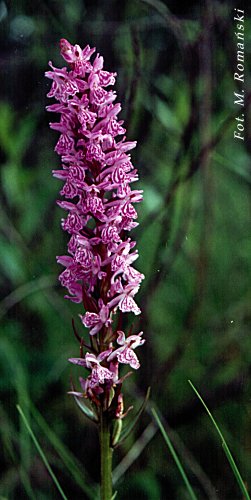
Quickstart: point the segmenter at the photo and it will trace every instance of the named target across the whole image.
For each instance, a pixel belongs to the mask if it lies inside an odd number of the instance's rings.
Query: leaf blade
[[[41,447],[32,430],[20,406],[21,405],[16,405],[17,409],[29,434],[36,448],[44,463],[44,464],[48,471],[51,477],[63,500],[68,500],[68,499],[62,489],[55,475],[52,470],[48,461]]]
[[[148,386],[147,392],[142,404],[136,413],[130,424],[128,424],[126,428],[121,432],[120,438],[116,444],[115,443],[114,448],[118,447],[129,435],[136,425],[147,404],[148,400],[149,400],[151,388],[149,387]]]
[[[209,416],[216,430],[222,441],[222,446],[228,461],[231,467],[235,477],[239,485],[240,489],[246,500],[250,500],[250,496],[247,490],[244,482],[229,448],[221,431],[217,423],[200,394],[190,380],[188,380],[189,383],[195,393],[201,402]]]
[[[158,426],[165,441],[173,458],[178,469],[184,482],[191,499],[193,500],[197,500],[197,498],[194,492],[188,479],[184,469],[174,448],[169,437],[166,432],[163,426],[157,413],[153,407],[151,410]]]

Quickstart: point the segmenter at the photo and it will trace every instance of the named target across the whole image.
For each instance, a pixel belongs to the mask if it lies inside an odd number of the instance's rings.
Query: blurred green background
[[[1,206],[0,215],[1,294],[0,309],[0,499],[55,499],[60,497],[16,410],[16,403],[21,406],[68,498],[72,499],[95,499],[95,486],[99,479],[98,432],[82,415],[68,393],[71,373],[76,380],[80,371],[69,366],[66,358],[78,355],[78,346],[72,333],[71,318],[82,329],[78,319],[79,307],[64,300],[64,290],[59,287],[57,277],[60,270],[54,256],[65,253],[67,237],[60,229],[61,210],[55,204],[61,184],[50,175],[60,163],[54,150],[58,134],[48,129],[48,121],[55,119],[45,111],[50,83],[44,77],[49,59],[59,66],[65,65],[59,55],[58,42],[61,36],[84,47],[88,43],[105,57],[105,69],[118,72],[116,89],[130,140],[139,141],[132,159],[140,174],[139,188],[144,188],[144,202],[139,210],[140,225],[134,232],[140,254],[138,268],[147,275],[138,299],[144,313],[135,323],[135,331],[143,328],[147,343],[140,350],[141,369],[125,383],[125,401],[137,408],[149,385],[152,389],[151,400],[161,415],[199,499],[240,499],[241,495],[217,437],[202,406],[196,399],[187,381],[191,379],[203,396],[219,422],[244,478],[251,488],[251,418],[250,395],[251,352],[250,331],[251,220],[250,124],[250,60],[245,62],[246,114],[246,141],[233,140],[234,120],[244,110],[234,104],[233,92],[239,90],[232,73],[236,70],[236,44],[232,2],[192,1],[185,5],[180,1],[100,0],[0,1],[1,81],[0,110]],[[114,462],[116,486],[119,498],[187,500],[188,496],[175,465],[148,411],[144,413],[132,436],[116,451]],[[246,9],[245,28],[245,52],[249,55],[251,44],[251,22]],[[127,325],[136,319],[128,318]]]

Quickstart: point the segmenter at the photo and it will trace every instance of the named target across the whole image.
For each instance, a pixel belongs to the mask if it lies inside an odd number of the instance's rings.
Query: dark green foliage
[[[84,335],[78,316],[81,308],[64,300],[57,278],[59,270],[54,257],[66,253],[67,236],[61,232],[60,219],[64,214],[55,204],[61,184],[50,175],[59,164],[54,148],[58,133],[49,130],[45,109],[50,83],[43,77],[49,60],[61,66],[57,41],[62,37],[83,46],[88,43],[104,56],[106,69],[118,72],[117,89],[130,139],[139,141],[132,159],[140,174],[139,188],[144,188],[145,198],[139,213],[140,226],[134,232],[140,252],[138,268],[147,275],[139,296],[143,313],[140,319],[130,318],[125,328],[134,320],[136,333],[142,329],[147,341],[140,351],[141,369],[126,381],[126,408],[135,403],[135,412],[149,385],[152,399],[172,430],[173,441],[197,498],[219,500],[242,498],[239,489],[200,404],[193,395],[186,380],[191,379],[213,412],[233,453],[244,480],[251,486],[250,379],[251,344],[250,339],[251,212],[248,119],[246,108],[246,141],[238,141],[233,138],[235,119],[243,110],[234,104],[236,54],[232,2],[183,2],[148,0],[76,0],[0,1],[1,83],[0,121],[1,199],[0,224],[0,318],[1,322],[0,339],[0,498],[55,499],[58,493],[17,412],[16,405],[20,405],[68,499],[94,498],[99,477],[98,439],[96,428],[81,413],[67,392],[71,387],[71,374],[77,387],[80,369],[68,365],[67,358],[80,354],[70,324],[73,316],[78,330]],[[187,494],[178,472],[149,416],[145,414],[131,436],[115,452],[115,467],[124,459],[122,478],[116,473],[118,498],[187,500]],[[245,27],[245,51],[250,52],[251,24],[246,10]],[[248,78],[250,62],[246,56],[246,104],[248,108]]]

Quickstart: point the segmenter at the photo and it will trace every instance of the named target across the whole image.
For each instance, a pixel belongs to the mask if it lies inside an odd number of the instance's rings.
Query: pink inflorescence
[[[136,315],[140,314],[140,310],[134,299],[144,276],[131,265],[138,257],[138,252],[135,248],[136,243],[126,234],[137,225],[137,214],[134,205],[142,200],[142,190],[131,190],[131,184],[138,180],[137,170],[132,165],[129,151],[135,147],[136,142],[127,142],[125,135],[126,131],[118,117],[121,107],[119,103],[114,104],[116,93],[106,88],[114,84],[116,73],[111,73],[103,70],[103,57],[97,54],[92,64],[89,60],[96,49],[86,46],[83,50],[77,45],[73,46],[63,38],[60,42],[61,54],[70,68],[57,69],[50,63],[51,71],[46,72],[46,76],[52,80],[52,86],[48,96],[55,98],[58,102],[47,107],[48,111],[60,114],[60,122],[50,124],[51,128],[60,132],[60,137],[54,150],[61,156],[62,169],[53,171],[54,176],[64,181],[64,185],[60,192],[65,201],[58,201],[58,205],[69,213],[62,221],[62,228],[69,233],[68,255],[58,256],[57,261],[65,267],[59,278],[60,282],[68,291],[67,298],[76,303],[83,303],[86,311],[80,318],[85,327],[89,329],[91,345],[84,357],[69,359],[73,363],[83,365],[90,373],[86,380],[80,379],[83,392],[74,394],[87,396],[98,404],[109,389],[122,385],[117,372],[119,363],[127,364],[136,369],[140,366],[134,349],[143,343],[142,334],[125,336],[121,328],[121,313],[132,312]],[[121,401],[121,392],[117,390],[117,402]],[[116,312],[118,319],[115,326]]]

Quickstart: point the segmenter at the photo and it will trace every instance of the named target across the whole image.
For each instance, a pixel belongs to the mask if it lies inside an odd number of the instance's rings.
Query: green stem
[[[107,412],[101,410],[100,415],[100,441],[101,463],[101,500],[112,500],[112,454],[113,450],[110,445],[111,435],[111,428]]]

